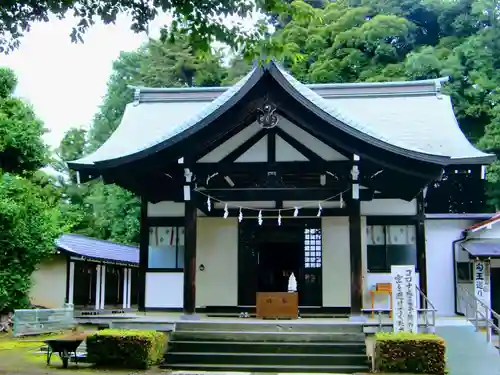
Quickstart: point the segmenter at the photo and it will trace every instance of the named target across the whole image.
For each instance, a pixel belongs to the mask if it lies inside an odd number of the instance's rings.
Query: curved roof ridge
[[[440,78],[420,80],[402,81],[372,82],[333,83],[302,84],[324,97],[343,97],[366,96],[395,96],[431,95],[440,93],[442,85],[448,81],[450,77],[440,77]],[[229,90],[233,86],[193,87],[163,87],[159,88],[129,85],[129,88],[135,90],[134,97],[137,102],[188,101],[208,101],[216,99],[218,96]]]

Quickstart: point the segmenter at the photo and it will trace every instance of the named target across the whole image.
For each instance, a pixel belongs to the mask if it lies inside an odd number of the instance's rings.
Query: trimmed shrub
[[[381,332],[376,334],[375,347],[375,369],[377,372],[396,373],[407,373],[444,375],[446,366],[445,353],[445,343],[443,339],[436,335],[432,334],[416,334],[404,332],[398,333],[385,333]]]
[[[163,333],[152,330],[132,330],[104,329],[88,336],[87,341],[88,362],[96,364],[98,366],[115,367],[131,369],[146,369],[153,365],[158,364],[165,354],[167,342],[167,336]]]

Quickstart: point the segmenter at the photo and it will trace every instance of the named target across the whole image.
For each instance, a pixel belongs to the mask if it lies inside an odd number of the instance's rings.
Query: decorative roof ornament
[[[275,112],[277,108],[274,106],[270,104],[265,104],[262,108],[258,108],[259,113],[257,118],[257,122],[259,123],[261,127],[265,129],[269,129],[273,128],[277,125],[279,121],[279,117],[275,114]]]
[[[139,87],[135,87],[134,92],[133,105],[136,106],[140,104],[140,99],[141,91]]]

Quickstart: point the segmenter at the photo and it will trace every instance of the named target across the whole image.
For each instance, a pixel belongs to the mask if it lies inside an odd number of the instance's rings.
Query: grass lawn
[[[49,335],[33,336],[22,338],[13,338],[7,334],[0,334],[0,375],[23,374],[23,375],[40,374],[49,375],[54,374],[65,375],[63,374],[92,375],[104,372],[111,375],[140,374],[148,375],[163,374],[166,372],[156,368],[145,371],[129,370],[112,370],[94,369],[90,364],[75,364],[70,362],[68,369],[62,369],[62,362],[57,354],[52,355],[50,367],[46,365],[46,354],[36,354],[40,351],[40,347],[44,345],[43,341],[52,338],[61,337],[64,333]]]

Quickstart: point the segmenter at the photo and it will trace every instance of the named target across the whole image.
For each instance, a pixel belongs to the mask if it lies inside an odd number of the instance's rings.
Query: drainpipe
[[[464,230],[461,234],[462,237],[452,242],[453,262],[453,268],[454,286],[453,284],[454,290],[454,304],[455,314],[457,315],[461,315],[463,316],[464,314],[459,312],[458,309],[458,304],[457,285],[458,281],[457,274],[456,250],[456,245],[461,242],[464,242],[468,237],[468,231]]]

